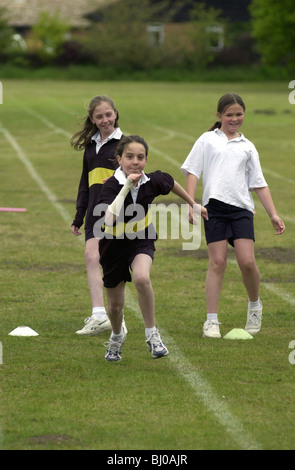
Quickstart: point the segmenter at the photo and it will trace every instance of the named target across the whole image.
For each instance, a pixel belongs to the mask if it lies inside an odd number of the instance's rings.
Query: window
[[[222,26],[210,26],[206,28],[206,33],[207,33],[210,51],[217,52],[223,50],[224,46],[224,30]]]
[[[164,41],[164,27],[162,23],[152,23],[147,26],[147,31],[148,45],[151,47],[159,47],[163,45]]]

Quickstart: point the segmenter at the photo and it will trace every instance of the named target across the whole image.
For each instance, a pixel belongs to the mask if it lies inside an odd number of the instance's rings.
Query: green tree
[[[205,3],[198,3],[191,1],[192,6],[191,15],[191,27],[189,35],[192,43],[192,49],[190,54],[191,60],[194,64],[206,66],[207,65],[214,60],[215,56],[214,47],[216,44],[218,27],[219,28],[226,22],[219,17],[223,11],[212,7],[206,7]]]
[[[295,11],[294,0],[252,0],[250,7],[252,18],[253,35],[257,42],[257,46],[264,62],[273,65],[281,64],[295,66]]]
[[[3,54],[7,53],[10,47],[12,39],[13,31],[10,27],[8,23],[8,21],[7,10],[4,8],[0,8],[0,52]]]
[[[149,22],[166,20],[172,13],[167,0],[161,0],[152,4],[149,0],[125,0],[120,2],[116,2],[104,8],[100,14],[102,19],[97,23],[93,23],[89,36],[84,42],[88,48],[95,51],[99,65],[104,66],[116,66],[117,68],[134,69],[144,69],[157,66],[161,63],[161,55],[162,51],[150,47],[148,43],[146,27]],[[178,7],[179,1],[176,2]]]
[[[64,21],[60,19],[58,12],[52,15],[45,11],[41,12],[37,22],[32,29],[32,37],[34,41],[37,50],[37,54],[45,61],[49,61],[57,56],[59,52],[61,47],[66,40],[66,36],[70,29],[70,25]]]

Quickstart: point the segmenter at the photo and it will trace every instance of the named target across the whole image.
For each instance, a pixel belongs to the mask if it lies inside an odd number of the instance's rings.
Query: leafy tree
[[[283,64],[293,66],[295,65],[295,13],[294,0],[253,0],[250,6],[250,10],[252,17],[253,34],[256,39],[258,48],[264,62],[272,65]]]
[[[205,3],[197,3],[192,0],[191,20],[191,29],[189,34],[192,45],[192,50],[190,55],[193,63],[205,66],[214,60],[215,56],[213,48],[216,43],[216,34],[215,29],[222,25],[226,21],[219,19],[222,11],[211,7],[206,7]]]
[[[4,54],[9,50],[11,43],[13,32],[8,23],[7,10],[4,8],[0,8],[0,50],[3,55],[4,52]]]
[[[206,65],[214,57],[214,53],[210,52],[210,41],[216,41],[216,34],[211,35],[207,27],[219,24],[219,11],[212,8],[207,9],[202,2],[195,2],[195,0],[144,0],[124,0],[124,1],[112,3],[97,14],[95,20],[99,22],[93,24],[90,34],[84,41],[85,45],[90,49],[96,52],[97,63],[102,66],[114,66],[129,69],[145,69],[169,66],[194,65]],[[192,10],[192,17],[181,33],[181,37],[170,35],[165,36],[165,42],[158,47],[151,46],[147,39],[147,25],[151,23],[173,23],[176,14],[187,9]]]
[[[40,13],[37,23],[32,27],[32,39],[33,39],[37,54],[45,61],[49,61],[57,56],[61,47],[66,40],[66,36],[70,29],[70,25],[60,18],[58,11],[53,15],[52,15],[45,11]]]

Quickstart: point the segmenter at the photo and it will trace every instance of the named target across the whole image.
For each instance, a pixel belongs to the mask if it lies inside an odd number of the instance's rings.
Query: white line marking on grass
[[[72,220],[67,212],[61,204],[57,202],[57,199],[55,195],[49,188],[41,177],[37,172],[34,167],[21,148],[18,144],[16,140],[10,133],[8,130],[1,126],[0,122],[0,130],[17,153],[19,159],[23,163],[31,177],[37,184],[41,190],[46,196],[47,198],[54,206],[60,214],[67,224],[71,224]]]
[[[274,284],[270,283],[261,283],[261,285],[265,288],[278,296],[284,301],[292,306],[295,306],[295,298],[289,294],[284,292]]]
[[[160,328],[166,343],[169,344],[169,361],[172,362],[178,373],[190,386],[204,405],[215,417],[241,449],[248,450],[262,450],[261,445],[253,439],[251,435],[245,430],[240,422],[233,416],[225,402],[218,397],[209,383],[200,373],[196,371],[194,367],[185,357],[181,352],[173,338],[169,336],[167,332]],[[140,310],[136,301],[132,298],[131,294],[127,290],[126,295],[126,303],[129,309],[132,310],[136,317],[141,321],[142,317]]]
[[[64,135],[65,136],[68,138],[72,138],[72,134],[57,126],[47,119],[41,114],[29,108],[25,108],[25,110],[27,113],[41,121],[47,126],[55,132],[55,133]]]
[[[243,428],[237,419],[230,412],[226,404],[221,401],[216,395],[210,385],[200,374],[195,371],[193,367],[182,354],[173,339],[166,333],[164,333],[171,351],[170,360],[174,365],[180,376],[184,378],[206,407],[214,414],[216,418],[225,428],[238,445],[243,449],[260,449],[261,447]],[[47,186],[44,181],[35,170],[32,164],[24,153],[14,137],[4,128],[0,125],[0,130],[4,135],[16,152],[18,157],[27,169],[30,175],[35,181],[65,221],[67,223],[72,220],[69,215],[62,205],[57,202],[54,194]],[[138,306],[128,290],[126,290],[127,307],[133,311],[137,318],[142,319],[142,317]]]
[[[264,167],[263,172],[272,176],[273,177],[281,180],[292,185],[295,185],[295,181],[291,179],[287,178],[286,178],[275,172],[271,170],[265,168]]]

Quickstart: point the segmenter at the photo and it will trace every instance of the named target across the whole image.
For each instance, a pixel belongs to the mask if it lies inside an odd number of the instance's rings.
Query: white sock
[[[149,336],[153,333],[154,333],[156,329],[155,326],[151,328],[145,328],[145,336]]]
[[[207,320],[213,320],[218,321],[218,314],[216,313],[207,313]]]
[[[116,341],[120,342],[122,340],[124,333],[123,334],[123,329],[120,330],[122,331],[118,334],[115,334],[112,330],[111,337],[114,341]]]
[[[251,308],[258,308],[262,305],[261,304],[259,297],[258,300],[253,302],[251,301],[249,301],[249,304]]]
[[[92,312],[92,316],[96,319],[100,320],[104,319],[106,315],[106,311],[104,307],[93,307]]]

